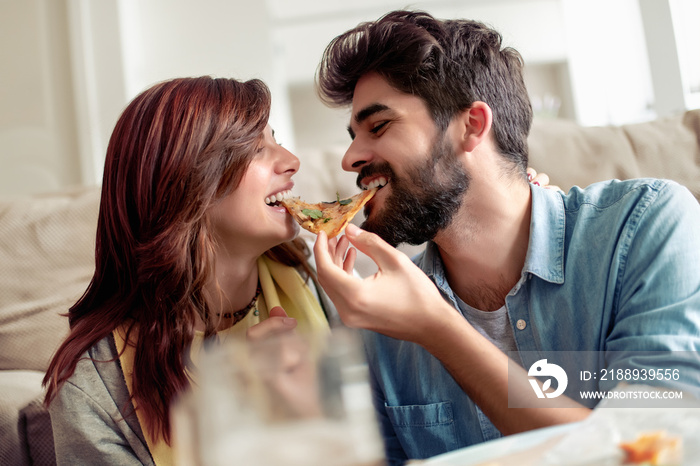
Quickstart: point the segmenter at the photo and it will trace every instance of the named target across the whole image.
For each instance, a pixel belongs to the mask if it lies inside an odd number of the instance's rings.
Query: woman
[[[244,81],[201,77],[171,80],[151,87],[133,100],[118,120],[107,149],[96,242],[96,270],[87,291],[69,311],[70,333],[53,358],[43,383],[48,387],[45,401],[51,413],[58,462],[69,464],[167,464],[172,462],[170,408],[177,396],[191,386],[192,359],[188,350],[216,333],[221,338],[240,335],[254,341],[290,331],[328,332],[327,316],[305,281],[312,274],[307,262],[308,248],[297,236],[298,226],[283,208],[273,204],[293,188],[292,177],[299,168],[299,159],[276,143],[268,123],[271,99],[267,87],[259,80]]]

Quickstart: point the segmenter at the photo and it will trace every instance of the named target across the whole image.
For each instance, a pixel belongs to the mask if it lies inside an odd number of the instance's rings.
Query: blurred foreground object
[[[356,334],[344,329],[339,329],[325,341],[311,341],[298,335],[284,336],[269,342],[251,345],[243,341],[227,341],[207,345],[201,352],[197,364],[199,385],[180,399],[173,410],[174,439],[177,463],[184,465],[219,465],[242,464],[249,466],[307,466],[311,464],[334,466],[380,466],[384,464],[383,446],[374,414],[363,352]]]

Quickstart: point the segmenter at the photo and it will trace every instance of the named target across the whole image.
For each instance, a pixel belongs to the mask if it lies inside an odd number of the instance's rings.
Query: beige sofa
[[[90,279],[94,265],[94,235],[99,196],[96,186],[28,198],[0,201],[0,464],[51,464],[53,460],[53,443],[48,415],[41,406],[41,380],[51,355],[67,332],[67,319],[60,316],[81,295]],[[553,183],[567,190],[574,185],[584,186],[603,179],[649,176],[674,179],[688,187],[700,201],[700,109],[673,118],[619,127],[599,127],[583,128],[571,122],[550,120],[536,121],[531,136],[531,166],[549,174]],[[336,191],[349,194],[355,191],[353,178],[337,172],[342,151],[332,150],[321,153],[321,158],[311,162],[313,170],[302,171],[296,181],[300,188],[321,186],[315,171],[324,168],[331,173],[323,177],[323,190],[316,192],[320,199],[334,199]],[[360,263],[360,272],[371,270],[368,262]]]
[[[43,408],[41,382],[51,356],[68,330],[68,319],[61,316],[85,289],[94,269],[94,240],[99,193],[98,188],[83,188],[54,194],[0,201],[0,465],[54,464],[53,438],[48,414]]]
[[[566,191],[574,185],[585,186],[597,181],[616,178],[623,179],[649,177],[672,179],[688,187],[695,197],[700,200],[700,110],[692,110],[677,116],[649,122],[612,127],[581,127],[572,122],[553,120],[542,120],[534,123],[530,137],[530,165],[550,175],[552,182]]]

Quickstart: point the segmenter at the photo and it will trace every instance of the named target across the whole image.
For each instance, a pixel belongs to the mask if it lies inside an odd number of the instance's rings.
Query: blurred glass
[[[377,466],[385,464],[382,444],[373,410],[364,355],[357,333],[344,329],[336,329],[331,336],[320,340],[289,334],[253,345],[239,339],[206,345],[199,355],[197,379],[199,384],[181,398],[172,409],[173,427],[177,464],[186,465],[307,466],[311,465],[346,466]]]

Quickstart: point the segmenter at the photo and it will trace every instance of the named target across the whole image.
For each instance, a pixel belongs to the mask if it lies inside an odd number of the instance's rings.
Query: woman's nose
[[[281,151],[281,155],[280,157],[281,163],[280,165],[282,174],[288,172],[293,174],[299,171],[300,165],[300,161],[298,157],[297,157],[288,150],[284,148],[280,147]]]

